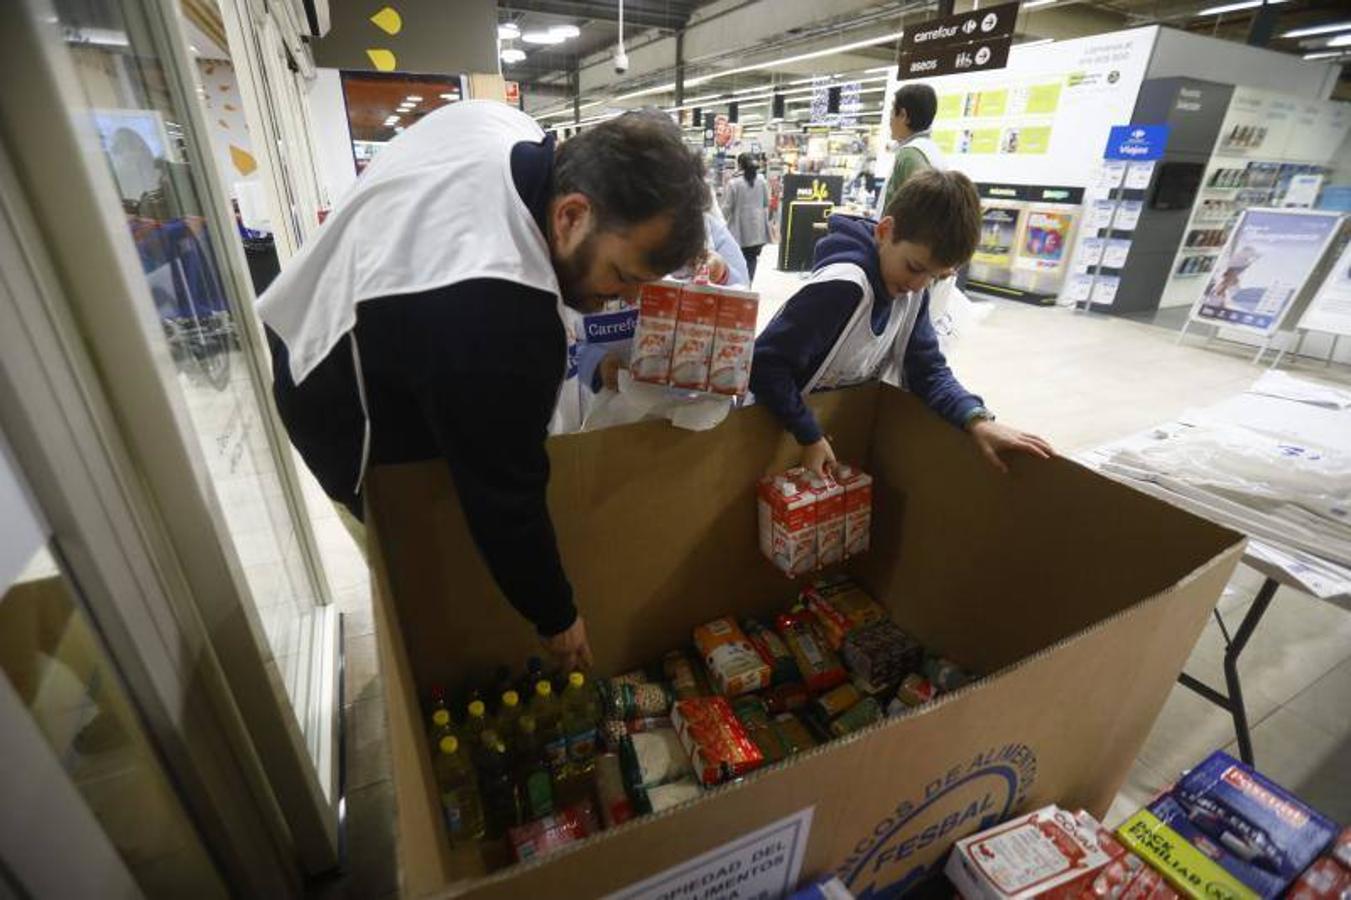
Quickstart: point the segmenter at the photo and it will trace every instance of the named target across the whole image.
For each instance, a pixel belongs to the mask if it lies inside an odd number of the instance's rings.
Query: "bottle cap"
[[[502,695],[502,701],[503,705],[509,708],[514,708],[518,706],[519,702],[519,694],[514,690],[507,690]]]
[[[448,711],[444,709],[437,709],[432,716],[432,720],[433,724],[439,727],[448,725],[450,721],[450,715]]]
[[[445,754],[454,754],[458,751],[459,743],[457,738],[452,735],[448,735],[441,738],[439,745],[441,752]]]
[[[535,690],[538,696],[545,697],[552,695],[552,684],[547,680],[541,680],[537,682]]]
[[[569,685],[575,688],[579,688],[583,686],[585,682],[585,677],[582,672],[574,671],[569,676]]]
[[[474,700],[469,703],[468,708],[469,715],[473,717],[483,717],[486,713],[486,707],[482,700]]]

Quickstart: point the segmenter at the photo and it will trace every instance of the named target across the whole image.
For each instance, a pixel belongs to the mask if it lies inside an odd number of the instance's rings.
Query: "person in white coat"
[[[753,283],[759,255],[764,245],[769,242],[769,189],[765,178],[758,173],[758,167],[750,153],[743,153],[738,158],[739,174],[726,185],[722,207],[729,231],[739,247],[747,263],[749,283]]]
[[[448,464],[469,529],[486,564],[508,601],[531,623],[565,670],[591,662],[586,632],[561,561],[546,501],[549,473],[546,433],[567,367],[564,310],[597,308],[606,297],[636,297],[641,285],[695,259],[704,249],[703,163],[684,146],[679,129],[664,114],[641,112],[610,119],[557,146],[533,119],[503,103],[472,101],[445,106],[390,142],[257,303],[273,355],[275,404],[293,442],[330,497],[361,519],[363,476],[367,465],[441,458]]]

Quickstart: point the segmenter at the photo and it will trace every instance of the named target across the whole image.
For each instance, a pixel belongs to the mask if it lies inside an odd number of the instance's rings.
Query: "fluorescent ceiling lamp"
[[[521,40],[526,43],[540,45],[555,45],[563,43],[567,38],[551,31],[532,31],[521,34]]]
[[[580,34],[580,29],[575,25],[567,24],[551,26],[548,30],[549,33],[559,36],[565,39],[577,38]]]
[[[499,39],[506,40],[514,39],[520,37],[520,27],[513,23],[503,23],[498,25],[497,30],[497,35]]]
[[[1351,35],[1340,35],[1329,40],[1327,44],[1328,47],[1340,47],[1351,46]]]
[[[419,95],[409,95],[404,99],[408,102],[414,103],[422,101],[423,97]]]
[[[1264,5],[1264,0],[1238,0],[1240,1],[1202,9],[1194,15],[1198,16],[1219,15],[1226,13],[1256,8]],[[1278,5],[1289,0],[1265,0],[1265,5]]]
[[[199,49],[194,45],[190,45],[190,49],[193,54],[200,54]]]
[[[1351,20],[1341,22],[1300,28],[1281,33],[1280,38],[1296,38],[1351,30]]]
[[[1345,51],[1321,51],[1319,52],[1307,53],[1302,56],[1303,60],[1313,60],[1328,59],[1338,57],[1345,55]]]
[[[524,51],[518,48],[507,48],[501,51],[500,56],[501,60],[505,63],[510,64],[521,62],[525,60],[527,55]]]
[[[851,43],[739,67],[685,81],[687,86],[706,82],[716,78],[765,69],[838,54],[899,40],[905,32],[899,31]]]
[[[1059,0],[1030,0],[1030,2],[1024,3],[1022,7],[1024,9],[1032,9],[1042,7],[1056,3]]]
[[[448,101],[456,101],[460,98],[458,93],[443,93],[439,95],[441,99]]]
[[[1053,43],[1056,39],[1048,38],[1044,38],[1013,45],[1017,47],[1028,48]]]

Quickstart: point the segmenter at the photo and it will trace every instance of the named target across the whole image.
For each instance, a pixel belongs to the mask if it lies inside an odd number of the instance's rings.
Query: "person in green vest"
[[[893,140],[898,142],[893,169],[885,188],[880,209],[887,210],[902,185],[917,172],[930,168],[944,170],[948,167],[942,153],[932,139],[930,129],[937,110],[937,97],[932,87],[922,83],[909,83],[900,86],[894,96],[890,126]]]

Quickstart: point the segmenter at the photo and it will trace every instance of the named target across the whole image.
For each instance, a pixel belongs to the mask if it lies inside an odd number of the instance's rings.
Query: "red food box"
[[[1057,886],[1041,894],[1041,900],[1086,900],[1092,893],[1096,880],[1106,869],[1132,855],[1117,841],[1111,832],[1099,824],[1094,818],[1083,810],[1075,814],[1075,819],[1083,828],[1096,834],[1099,849],[1107,855],[1109,861],[1097,870],[1085,872],[1073,880]],[[1134,900],[1147,900],[1141,897]],[[1124,893],[1121,900],[1125,900]]]
[[[714,785],[746,774],[763,764],[765,758],[723,696],[683,699],[676,703],[672,715],[672,720],[683,745],[690,755],[697,777],[703,785]]]
[[[508,829],[508,839],[516,861],[525,861],[548,853],[589,836],[599,830],[594,808],[590,800],[585,800],[552,815]]]
[[[671,360],[670,383],[674,386],[691,390],[706,391],[709,387],[710,364],[719,300],[716,290],[704,285],[687,285],[681,291]]]
[[[1314,862],[1297,880],[1286,895],[1286,900],[1339,900],[1346,896],[1351,896],[1351,870],[1343,866],[1331,856],[1323,856]]]
[[[630,366],[630,373],[634,380],[665,385],[669,382],[681,290],[679,282],[664,281],[644,285],[640,294],[638,319],[635,328]]]

